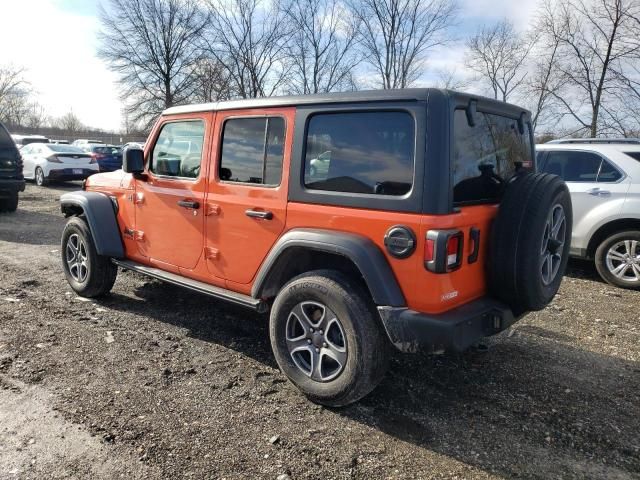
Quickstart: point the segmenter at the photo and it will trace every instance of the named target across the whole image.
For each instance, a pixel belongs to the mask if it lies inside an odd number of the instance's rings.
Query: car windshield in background
[[[453,170],[454,204],[490,203],[499,201],[505,186],[509,179],[521,168],[529,169],[533,167],[531,138],[529,124],[525,122],[523,134],[519,131],[518,120],[502,116],[478,112],[475,117],[475,126],[468,125],[466,110],[456,110],[454,116]]]
[[[80,148],[68,145],[60,144],[48,144],[47,147],[48,148],[53,151],[59,153],[73,153],[77,154],[80,153],[84,153],[84,151]]]
[[[640,161],[640,151],[635,151],[637,152],[624,152],[626,155],[631,157],[635,159],[636,160]]]
[[[117,148],[106,146],[92,146],[91,149],[92,152],[105,155],[110,155],[118,152]]]

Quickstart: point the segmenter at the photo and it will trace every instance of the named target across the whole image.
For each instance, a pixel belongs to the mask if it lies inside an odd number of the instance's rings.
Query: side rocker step
[[[246,307],[253,309],[259,312],[266,312],[267,306],[262,300],[253,298],[253,297],[215,286],[156,268],[151,267],[127,260],[112,259],[113,263],[125,269],[134,271],[156,279],[224,300]]]

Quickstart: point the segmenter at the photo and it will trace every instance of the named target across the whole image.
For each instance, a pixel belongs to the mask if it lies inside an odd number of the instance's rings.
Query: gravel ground
[[[485,346],[458,356],[396,356],[382,385],[360,403],[336,411],[311,404],[281,375],[270,353],[266,317],[127,272],[120,274],[110,297],[94,302],[75,297],[65,281],[60,266],[59,238],[64,223],[57,201],[60,193],[80,187],[71,183],[47,188],[28,185],[17,213],[0,215],[0,478],[263,478],[267,479],[476,478],[640,478],[640,293],[615,289],[599,281],[589,265],[573,263],[555,302],[544,311],[529,315],[506,332],[485,341]]]

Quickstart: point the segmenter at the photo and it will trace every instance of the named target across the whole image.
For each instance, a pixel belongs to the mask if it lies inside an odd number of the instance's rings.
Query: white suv
[[[640,289],[640,141],[625,139],[618,140],[586,139],[579,142],[575,140],[557,141],[536,146],[538,171],[560,175],[569,187],[573,205],[573,229],[570,253],[575,257],[593,259],[600,276],[610,284],[625,288]]]

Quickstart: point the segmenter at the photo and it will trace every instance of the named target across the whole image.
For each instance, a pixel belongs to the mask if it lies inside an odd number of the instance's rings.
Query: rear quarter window
[[[368,111],[364,112],[322,113],[311,117],[308,123],[305,148],[304,183],[307,189],[365,194],[401,196],[410,193],[413,184],[415,137],[415,123],[412,115],[407,112],[397,111]]]
[[[529,124],[525,123],[524,133],[520,133],[516,119],[481,112],[477,112],[474,126],[469,126],[465,110],[457,109],[454,113],[454,131],[452,165],[454,204],[460,205],[469,204],[499,202],[506,183],[520,169],[533,169],[531,134]]]

